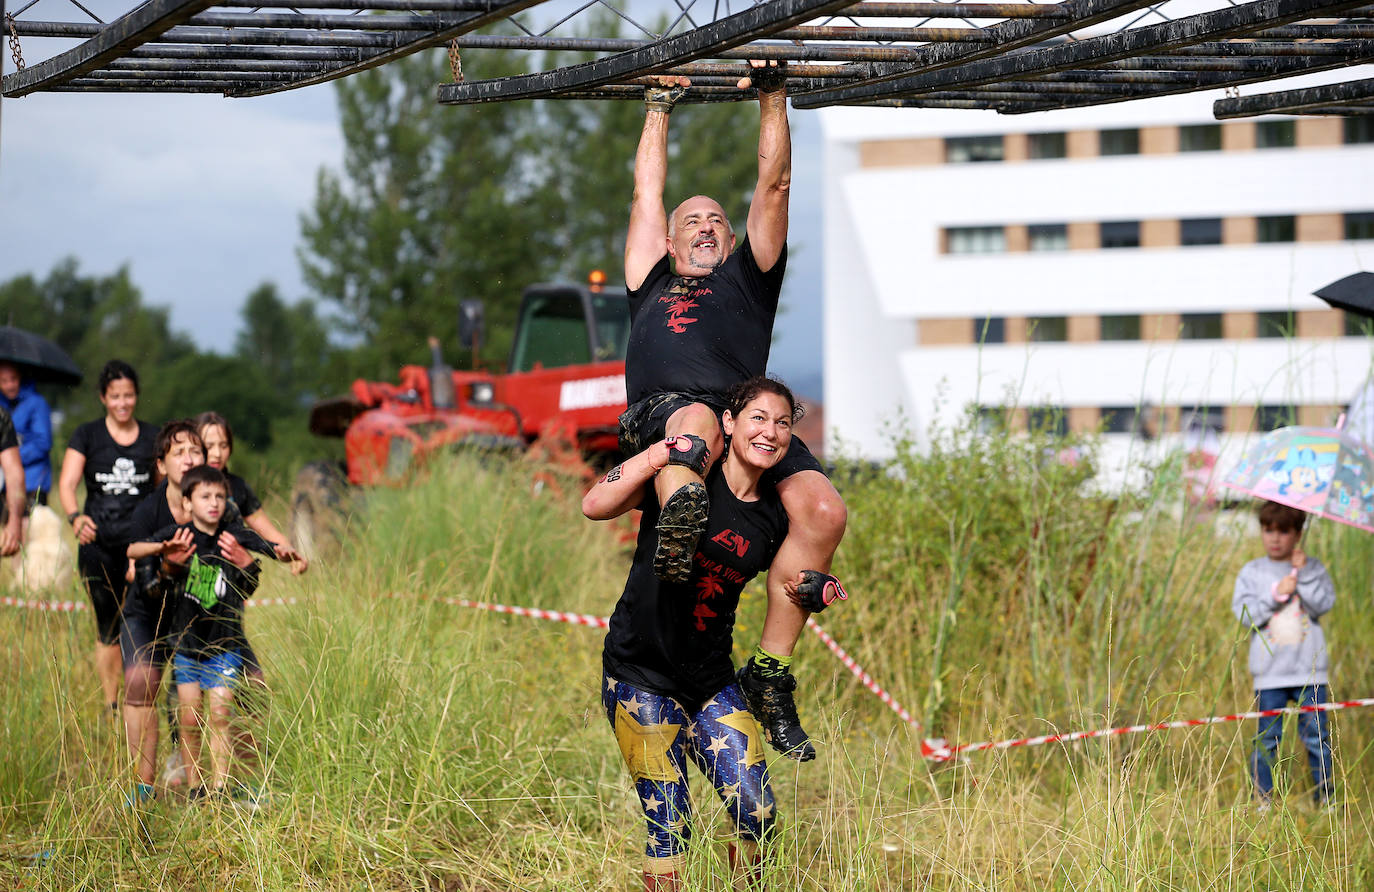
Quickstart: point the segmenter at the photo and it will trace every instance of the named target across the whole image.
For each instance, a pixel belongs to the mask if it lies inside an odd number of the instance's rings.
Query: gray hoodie
[[[1260,557],[1244,565],[1236,580],[1232,608],[1238,619],[1251,628],[1249,666],[1256,690],[1328,684],[1328,657],[1323,631],[1317,619],[1330,610],[1335,600],[1334,586],[1322,562],[1309,556],[1304,567],[1298,572],[1296,593],[1285,604],[1275,600],[1275,590],[1279,581],[1293,572],[1291,562]]]

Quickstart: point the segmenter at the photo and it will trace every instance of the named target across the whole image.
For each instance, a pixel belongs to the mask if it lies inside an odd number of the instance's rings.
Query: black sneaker
[[[790,673],[771,678],[760,677],[751,672],[752,660],[738,671],[737,680],[750,711],[760,724],[767,742],[774,748],[789,758],[802,762],[813,760],[817,754],[800,723],[792,693],[796,687],[796,679]]]
[[[688,581],[697,544],[706,527],[709,501],[705,485],[696,481],[686,484],[670,495],[663,506],[657,525],[658,540],[653,563],[655,576],[664,582],[681,584]]]

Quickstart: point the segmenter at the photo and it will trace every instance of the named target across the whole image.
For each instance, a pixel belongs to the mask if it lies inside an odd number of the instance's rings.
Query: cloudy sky
[[[243,300],[262,280],[274,281],[288,301],[307,296],[296,257],[300,215],[312,201],[317,170],[341,165],[342,143],[332,86],[324,85],[260,98],[228,99],[215,95],[41,94],[2,101],[0,120],[0,282],[26,272],[42,277],[63,257],[75,256],[86,274],[107,274],[127,264],[147,303],[170,307],[173,327],[189,332],[204,349],[231,350]],[[793,256],[771,367],[805,393],[820,396],[820,129],[813,112],[793,111],[797,145]]]

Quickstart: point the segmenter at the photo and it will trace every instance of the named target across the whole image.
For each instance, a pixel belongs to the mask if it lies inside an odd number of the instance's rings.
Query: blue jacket
[[[52,447],[51,413],[48,404],[38,393],[31,382],[23,382],[16,398],[11,400],[0,394],[0,402],[10,413],[20,441],[20,452],[25,474],[26,489],[31,492],[37,490],[52,491],[52,476],[50,455]]]

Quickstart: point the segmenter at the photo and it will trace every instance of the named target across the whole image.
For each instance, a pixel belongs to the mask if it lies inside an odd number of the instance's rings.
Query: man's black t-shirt
[[[73,433],[68,446],[85,457],[84,478],[87,496],[83,513],[91,517],[97,525],[97,542],[121,550],[130,540],[130,518],[136,507],[151,490],[155,465],[155,444],[157,429],[148,423],[138,422],[138,436],[132,444],[123,447],[112,438],[103,418],[79,426]]]
[[[734,496],[719,465],[706,477],[711,506],[707,527],[694,556],[692,574],[685,584],[668,584],[656,579],[652,567],[659,509],[651,488],[644,501],[636,552],[626,586],[610,620],[602,661],[608,675],[649,691],[674,698],[692,710],[733,681],[732,633],[739,596],[746,583],[769,566],[787,531],[787,518],[774,489],[764,488],[758,501],[744,502]]]
[[[760,271],[747,239],[718,269],[701,278],[675,276],[668,254],[655,265],[638,290],[628,292],[632,325],[626,360],[627,397],[630,404],[658,393],[675,392],[718,406],[732,385],[765,372],[786,262],[786,247],[768,273]]]
[[[242,615],[245,600],[253,594],[258,584],[258,565],[255,560],[248,568],[241,568],[222,557],[218,542],[220,534],[227,531],[246,549],[267,555],[273,554],[271,545],[245,526],[221,523],[214,534],[204,533],[191,524],[165,526],[154,533],[148,541],[167,541],[180,529],[190,529],[196,550],[190,559],[185,579],[175,585],[172,627],[177,653],[202,654],[217,650],[243,647],[246,640],[243,630]]]

